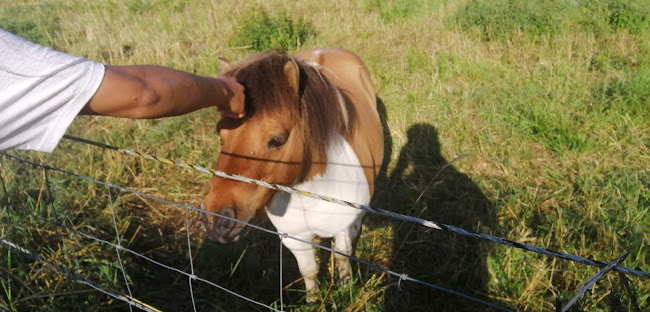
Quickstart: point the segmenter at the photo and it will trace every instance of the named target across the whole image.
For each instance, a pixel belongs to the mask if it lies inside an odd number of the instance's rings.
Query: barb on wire
[[[93,288],[103,293],[126,303],[131,307],[135,307],[144,311],[155,312],[159,312],[161,311],[130,296],[123,295],[109,289],[107,289],[77,274],[66,268],[44,258],[38,254],[31,251],[5,239],[4,237],[0,237],[0,243],[1,243],[37,261],[47,265],[54,270],[57,274],[69,278]]]
[[[66,139],[96,146],[143,158],[178,166],[184,168],[190,168],[205,173],[228,179],[265,187],[286,192],[323,200],[329,202],[363,210],[369,212],[385,215],[396,219],[416,223],[434,229],[450,231],[461,235],[475,238],[544,255],[571,261],[600,268],[606,267],[608,263],[589,259],[575,255],[568,254],[548,249],[517,242],[486,234],[471,232],[461,228],[415,217],[400,214],[383,209],[379,209],[373,208],[368,205],[363,205],[299,190],[289,187],[266,182],[203,167],[181,161],[176,161],[141,152],[121,148],[68,135],[63,135]],[[646,279],[650,279],[650,273],[616,265],[613,270],[623,273],[640,277]]]
[[[598,272],[593,276],[582,284],[581,287],[582,287],[574,297],[562,308],[561,312],[566,312],[576,301],[592,286],[602,277],[620,263],[630,254],[626,252],[622,255],[610,263],[604,268]]]
[[[382,267],[350,255],[341,252],[332,248],[294,237],[285,233],[280,233],[230,217],[207,211],[198,208],[169,201],[123,187],[60,169],[32,162],[0,151],[0,155],[37,167],[46,167],[51,170],[75,177],[84,180],[134,194],[163,203],[189,210],[201,212],[242,224],[267,233],[280,236],[284,239],[290,239],[337,254],[375,269],[389,274],[398,277],[402,280],[406,280],[420,284],[430,288],[467,299],[496,309],[502,311],[511,311],[511,310],[465,294],[436,285],[413,278],[406,275]],[[64,225],[57,225],[85,237],[120,249],[167,269],[187,276],[193,279],[202,281],[247,301],[261,305],[273,311],[282,312],[265,304],[258,302],[234,292],[214,283],[170,266],[164,264],[129,249],[89,235]]]

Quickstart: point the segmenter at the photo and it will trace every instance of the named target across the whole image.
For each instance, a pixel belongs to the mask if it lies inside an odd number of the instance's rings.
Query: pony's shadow
[[[281,246],[281,241],[278,236],[258,230],[251,230],[241,241],[226,244],[222,244],[206,238],[197,251],[197,255],[195,259],[195,268],[200,268],[197,275],[207,276],[216,283],[249,299],[280,308],[279,297],[280,273],[282,276],[283,298],[290,305],[303,302],[305,295],[301,277],[292,254],[285,247]],[[268,309],[234,296],[226,291],[204,284],[197,298],[211,298],[201,304],[205,311],[227,303],[228,310],[255,311],[268,311]],[[257,220],[256,224],[269,229],[274,229],[268,220]],[[279,256],[282,248],[282,257]]]
[[[496,226],[495,205],[484,195],[479,186],[466,175],[460,172],[441,155],[441,147],[436,128],[428,124],[420,123],[412,126],[407,131],[408,141],[400,152],[398,160],[390,175],[385,173],[379,177],[372,206],[404,214],[455,226],[469,230],[485,232]],[[418,224],[372,217],[366,225],[371,226],[390,226],[392,237],[392,253],[390,263],[390,270],[407,274],[411,277],[468,295],[491,301],[486,298],[488,275],[486,260],[489,247],[487,243],[448,232],[429,229]],[[427,311],[433,308],[442,311],[489,311],[489,307],[477,304],[466,299],[414,283],[400,282],[398,278],[391,278],[385,299],[385,311]]]

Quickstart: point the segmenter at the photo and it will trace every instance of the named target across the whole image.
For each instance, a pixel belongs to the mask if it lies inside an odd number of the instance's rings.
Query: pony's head
[[[324,171],[326,160],[325,150],[334,133],[345,133],[347,128],[347,109],[340,93],[316,68],[302,61],[283,54],[263,53],[251,56],[227,70],[225,74],[235,77],[245,88],[245,102],[246,116],[242,119],[221,118],[217,126],[222,146],[217,161],[216,170],[239,175],[271,183],[288,186],[298,183]],[[276,191],[263,187],[225,179],[213,176],[209,191],[202,204],[204,210],[246,222],[263,212],[265,206],[273,197]],[[244,224],[202,212],[201,220],[210,238],[223,242],[237,241],[243,234]]]

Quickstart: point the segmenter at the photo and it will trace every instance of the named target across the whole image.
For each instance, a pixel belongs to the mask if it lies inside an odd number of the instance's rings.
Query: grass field
[[[629,251],[625,266],[650,272],[650,15],[650,3],[642,0],[560,0],[538,1],[481,0],[454,1],[436,0],[285,1],[133,0],[16,0],[0,2],[0,27],[47,46],[109,64],[159,64],[203,75],[218,75],[218,56],[235,60],[255,50],[282,49],[292,53],[304,47],[339,46],[355,51],[367,63],[385,111],[389,166],[377,189],[373,206],[589,258],[609,261]],[[23,165],[0,156],[3,190],[0,194],[0,236],[24,246],[108,288],[127,293],[115,250],[33,217],[45,218],[116,243],[111,207],[115,208],[122,245],[189,272],[185,211],[131,194],[112,191],[110,201],[105,187]],[[518,311],[553,311],[557,302],[567,302],[597,269],[375,216],[367,216],[356,256],[389,269]],[[285,248],[283,266],[287,311],[485,311],[489,309],[458,297],[405,282],[360,265],[354,267],[355,276],[350,284],[332,287],[327,271],[328,255],[322,253],[321,304],[306,306],[295,261]],[[215,111],[207,110],[180,117],[150,121],[79,117],[67,133],[119,146],[212,167],[219,149]],[[64,140],[53,154],[14,151],[10,153],[180,203],[198,206],[210,177]],[[278,306],[279,238],[255,231],[240,242],[224,246],[206,239],[192,214],[189,229],[196,274],[256,300]],[[128,305],[50,272],[46,266],[0,248],[0,310],[17,311],[125,311]],[[133,297],[165,311],[192,310],[187,278],[121,252]],[[635,304],[616,274],[607,274],[570,311],[634,311]],[[199,311],[246,311],[262,309],[204,284],[193,282],[194,297]],[[630,277],[641,311],[650,310],[650,281]],[[461,153],[470,155],[447,164]]]

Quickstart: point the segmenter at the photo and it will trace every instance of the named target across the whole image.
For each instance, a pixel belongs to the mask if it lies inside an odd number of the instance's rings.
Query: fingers
[[[225,111],[219,111],[220,114],[222,118],[239,119],[243,118],[245,115],[246,114],[240,113],[236,113]]]
[[[221,76],[216,78],[221,81],[224,92],[225,99],[218,102],[222,104],[216,106],[222,117],[238,119],[245,117],[245,102],[244,87],[236,81],[235,77],[227,76]]]

